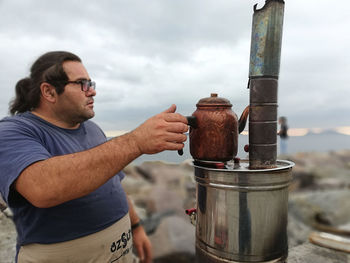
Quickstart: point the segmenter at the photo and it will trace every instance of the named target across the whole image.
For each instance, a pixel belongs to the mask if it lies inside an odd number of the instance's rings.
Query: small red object
[[[249,144],[246,144],[244,147],[244,151],[247,152],[249,152]]]
[[[186,209],[185,211],[187,215],[191,215],[192,213],[196,213],[196,208],[192,208],[190,209]]]
[[[216,168],[219,169],[224,169],[225,168],[225,164],[220,162],[221,163],[215,163]]]

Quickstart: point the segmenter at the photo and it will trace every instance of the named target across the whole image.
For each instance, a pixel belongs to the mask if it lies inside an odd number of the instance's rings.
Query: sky
[[[29,75],[30,65],[43,53],[54,50],[68,50],[80,56],[91,77],[97,83],[94,121],[106,131],[133,129],[150,117],[166,109],[172,104],[177,104],[177,112],[189,116],[195,111],[197,101],[214,93],[230,100],[238,116],[249,103],[249,92],[247,88],[253,7],[256,3],[260,9],[266,1],[248,0],[115,0],[82,1],[62,0],[58,1],[36,0],[0,0],[0,101],[0,118],[8,115],[8,103],[14,96],[14,88],[17,81]],[[350,2],[346,0],[285,0],[285,9],[278,96],[278,115],[287,117],[289,126],[296,128],[326,128],[350,126],[350,89],[349,85],[350,61],[349,49],[350,45]]]

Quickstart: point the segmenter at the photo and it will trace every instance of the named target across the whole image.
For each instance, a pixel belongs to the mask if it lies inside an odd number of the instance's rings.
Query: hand
[[[176,105],[173,104],[170,108],[161,113],[154,116],[149,119],[133,131],[132,132],[136,141],[138,147],[142,155],[143,154],[152,154],[161,152],[165,150],[178,150],[182,149],[187,138],[185,134],[188,130],[187,119],[183,116],[181,114],[175,113],[176,109]]]
[[[138,226],[140,227],[135,228],[132,233],[133,237],[133,246],[136,248],[137,254],[139,258],[141,263],[151,263],[153,255],[152,254],[152,247],[150,242],[142,226]]]

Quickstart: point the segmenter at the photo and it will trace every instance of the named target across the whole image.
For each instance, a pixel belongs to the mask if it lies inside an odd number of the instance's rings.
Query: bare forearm
[[[183,148],[183,143],[186,139],[186,135],[182,134],[188,131],[186,118],[178,114],[174,113],[176,109],[174,104],[167,110],[151,118],[130,133],[126,134],[87,151],[54,157],[44,161],[40,161],[29,166],[20,175],[15,183],[16,190],[35,206],[42,207],[51,207],[83,196],[93,191],[102,185],[133,160],[142,154],[151,154],[160,152],[166,150],[178,150]]]
[[[83,152],[54,157],[34,164],[25,169],[16,181],[15,187],[22,195],[35,205],[39,207],[51,207],[83,196],[93,191],[102,185],[127,165],[141,154],[136,143],[133,139],[133,135],[129,133],[109,141],[99,146]]]

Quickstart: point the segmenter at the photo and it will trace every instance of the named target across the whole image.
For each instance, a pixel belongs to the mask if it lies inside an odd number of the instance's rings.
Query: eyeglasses
[[[67,81],[66,80],[65,85],[72,83],[73,84],[80,84],[81,86],[81,90],[85,92],[89,91],[91,87],[94,91],[96,88],[96,83],[94,81],[83,79],[84,80],[71,81]]]

